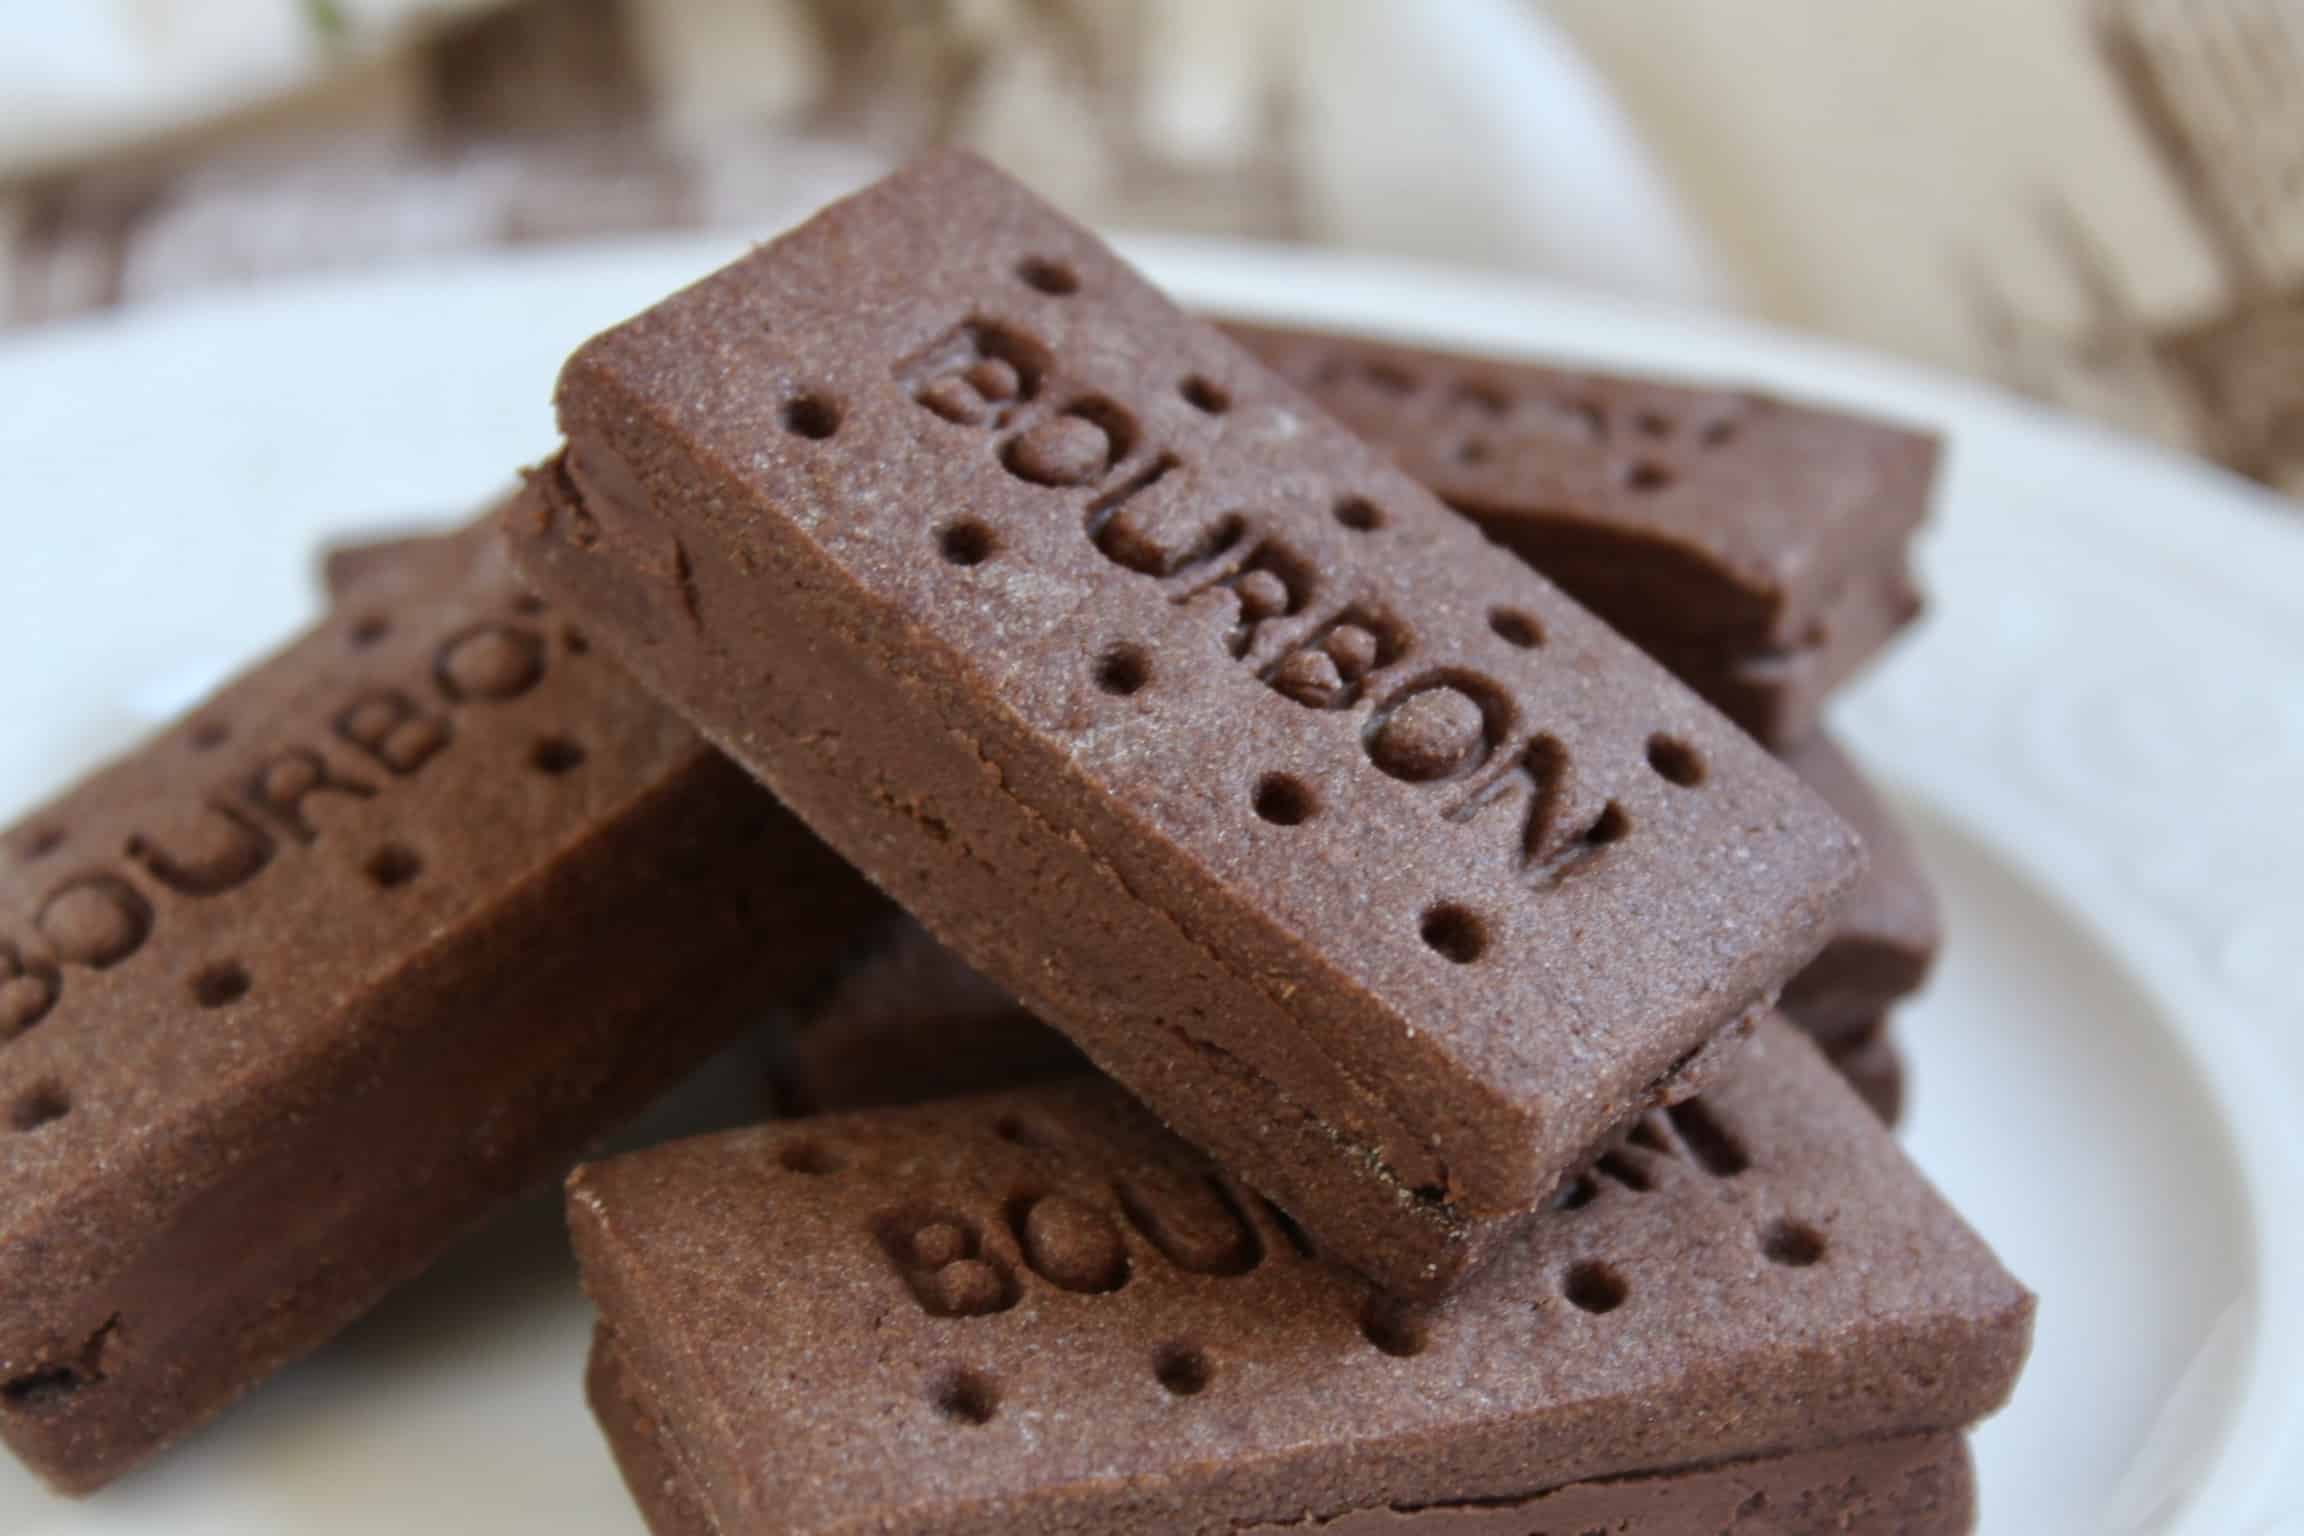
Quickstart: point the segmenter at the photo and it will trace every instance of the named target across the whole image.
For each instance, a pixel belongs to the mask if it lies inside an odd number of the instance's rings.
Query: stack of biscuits
[[[587,1388],[641,1514],[658,1536],[879,1533],[1954,1533],[1975,1520],[1966,1429],[2006,1401],[2029,1346],[2033,1300],[1897,1149],[1888,1008],[1922,983],[1938,941],[1933,900],[1898,829],[1816,720],[1822,700],[1918,609],[1906,557],[1935,466],[1928,437],[1768,399],[1190,318],[1086,233],[975,158],[940,154],[903,170],[579,348],[559,376],[560,449],[470,530],[331,557],[329,616],[158,737],[0,834],[0,1432],[61,1493],[96,1491],[225,1409],[767,1016],[781,1021],[762,1123],[577,1166],[567,1185],[571,1237],[600,1316]]]

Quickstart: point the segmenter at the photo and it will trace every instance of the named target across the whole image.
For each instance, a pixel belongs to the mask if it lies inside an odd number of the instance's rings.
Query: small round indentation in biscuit
[[[205,967],[194,975],[191,982],[191,990],[195,1001],[201,1008],[214,1009],[228,1006],[246,997],[251,987],[251,979],[245,968],[235,961],[222,961]]]
[[[211,717],[197,722],[192,726],[189,735],[190,744],[195,750],[208,751],[222,745],[228,738],[230,733],[228,723],[221,719]]]
[[[1700,440],[1704,446],[1715,448],[1726,445],[1735,438],[1739,430],[1736,421],[1731,418],[1721,418],[1710,423],[1701,431]]]
[[[1419,379],[1406,369],[1386,360],[1378,359],[1365,362],[1361,369],[1362,377],[1368,384],[1385,393],[1396,396],[1405,396],[1414,392],[1419,386]]]
[[[1683,740],[1658,733],[1650,737],[1646,749],[1647,762],[1655,772],[1670,783],[1683,787],[1696,787],[1705,780],[1705,765],[1701,756]]]
[[[833,437],[840,426],[841,414],[835,402],[825,396],[813,393],[800,395],[786,402],[782,411],[782,423],[788,432],[808,440],[821,441]]]
[[[390,629],[390,621],[384,614],[371,613],[362,616],[354,622],[347,634],[353,648],[365,649],[374,646],[386,637]]]
[[[937,1411],[949,1420],[962,1425],[981,1426],[991,1421],[999,1409],[999,1395],[996,1383],[984,1373],[961,1369],[944,1373],[931,1386],[930,1399]]]
[[[71,1110],[70,1098],[61,1085],[51,1081],[43,1081],[20,1095],[11,1105],[9,1111],[9,1126],[18,1133],[31,1133],[64,1118]]]
[[[1335,519],[1342,526],[1355,532],[1372,532],[1383,526],[1384,519],[1381,510],[1371,501],[1363,497],[1354,496],[1341,499],[1334,508]]]
[[[1669,416],[1654,410],[1643,410],[1634,417],[1634,425],[1637,431],[1646,436],[1659,438],[1669,435],[1674,424]]]
[[[1213,1363],[1204,1351],[1189,1344],[1178,1343],[1166,1346],[1155,1356],[1154,1373],[1161,1386],[1172,1395],[1182,1397],[1195,1396],[1206,1390],[1213,1378]]]
[[[54,824],[44,824],[32,830],[23,845],[21,855],[26,862],[34,861],[47,857],[63,845],[67,835],[63,828]]]
[[[1182,397],[1199,412],[1211,415],[1223,414],[1229,407],[1229,398],[1225,391],[1203,376],[1195,374],[1184,379],[1179,387]]]
[[[1827,1248],[1825,1237],[1817,1228],[1801,1221],[1782,1219],[1772,1224],[1763,1235],[1762,1250],[1767,1259],[1780,1266],[1802,1268],[1813,1266],[1824,1258]]]
[[[583,656],[589,654],[591,647],[588,638],[583,631],[573,626],[563,628],[562,637],[563,646],[570,656]]]
[[[995,1132],[1000,1139],[1022,1147],[1038,1147],[1045,1144],[1044,1139],[1031,1123],[1015,1115],[1004,1116],[996,1123]]]
[[[821,1142],[809,1138],[785,1143],[778,1151],[778,1164],[787,1171],[806,1175],[819,1176],[835,1173],[843,1166],[843,1160],[830,1148]]]
[[[560,776],[571,772],[585,761],[585,752],[580,744],[567,737],[551,736],[537,740],[531,751],[531,763],[535,770],[549,776]]]
[[[515,595],[512,602],[513,611],[523,615],[534,616],[544,611],[547,605],[542,598],[531,592],[522,592]]]
[[[1053,296],[1067,296],[1079,291],[1079,279],[1073,268],[1064,262],[1044,257],[1029,257],[1018,264],[1017,276],[1036,291]]]
[[[1474,410],[1493,416],[1504,416],[1511,408],[1511,399],[1508,393],[1494,384],[1479,380],[1462,380],[1456,384],[1451,393],[1452,404],[1460,408]]]
[[[1427,909],[1421,919],[1420,934],[1427,946],[1455,964],[1468,964],[1478,959],[1487,946],[1486,925],[1476,913],[1459,904],[1443,903]]]
[[[1673,477],[1671,472],[1664,464],[1651,460],[1640,460],[1632,465],[1625,477],[1626,486],[1635,492],[1650,493],[1663,490],[1671,484]]]
[[[1421,1311],[1394,1299],[1378,1296],[1371,1299],[1363,1309],[1360,1321],[1361,1331],[1368,1342],[1385,1355],[1400,1358],[1409,1358],[1422,1354],[1429,1345],[1429,1332],[1425,1316]]]
[[[1568,1300],[1581,1310],[1597,1315],[1609,1313],[1621,1306],[1628,1297],[1629,1287],[1620,1273],[1611,1266],[1601,1261],[1585,1260],[1572,1265],[1564,1277],[1563,1290]]]
[[[382,889],[395,889],[409,883],[422,871],[421,857],[412,849],[403,844],[387,843],[372,853],[365,863],[364,871],[372,883]]]
[[[1292,775],[1274,773],[1264,775],[1257,783],[1253,803],[1256,814],[1265,821],[1280,826],[1297,826],[1310,819],[1318,811],[1317,798],[1308,784]]]
[[[1459,441],[1455,454],[1456,460],[1468,466],[1477,466],[1488,462],[1493,456],[1493,446],[1485,436],[1469,435]]]
[[[1128,696],[1137,693],[1149,682],[1151,670],[1149,658],[1143,650],[1133,645],[1119,645],[1108,649],[1096,660],[1095,679],[1098,687],[1105,693],[1117,696]]]
[[[1524,649],[1534,648],[1543,644],[1544,634],[1541,624],[1532,616],[1520,610],[1499,607],[1490,610],[1488,617],[1491,631],[1512,646]]]
[[[979,565],[991,557],[996,547],[994,536],[986,525],[972,518],[947,525],[939,535],[939,550],[944,562],[955,566],[968,567]]]

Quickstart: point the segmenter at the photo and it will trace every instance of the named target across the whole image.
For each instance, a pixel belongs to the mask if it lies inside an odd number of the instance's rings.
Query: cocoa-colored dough
[[[1647,649],[1687,683],[1763,743],[1784,754],[1816,738],[1828,700],[1881,653],[1889,640],[1923,611],[1923,601],[1908,565],[1900,556],[1855,579],[1828,612],[1812,644],[1779,651],[1727,652],[1707,643],[1652,643]]]
[[[1868,855],[1865,873],[1834,921],[1831,935],[1814,960],[1784,987],[1782,1010],[1829,1047],[1854,1042],[1873,1031],[1885,1010],[1925,985],[1943,941],[1939,898],[1904,830],[1847,754],[1826,738],[1818,737],[1784,755],[1784,761],[1860,834]]]
[[[768,1071],[763,1103],[771,1114],[793,1116],[918,1103],[1085,1073],[1093,1067],[1071,1042],[969,968],[908,918],[890,923],[890,933],[817,1001],[801,1010]],[[1887,1124],[1900,1119],[1905,1074],[1883,1014],[1825,1043],[1826,1056]],[[1706,1075],[1724,1061],[1733,1044],[1709,1049],[1674,1079],[1673,1096],[1700,1093]]]
[[[1906,1075],[1902,1054],[1892,1038],[1887,1018],[1876,1019],[1864,1032],[1827,1048],[1828,1059],[1887,1126],[1894,1127],[1900,1122],[1906,1101]]]
[[[1746,1017],[1812,954],[1861,861],[1852,833],[1748,739],[1626,643],[1209,329],[1178,312],[1094,240],[976,159],[947,153],[901,172],[580,349],[559,383],[566,455],[533,477],[513,525],[522,571],[966,960],[1064,1032],[1171,1124],[1295,1214],[1336,1253],[1400,1290],[1445,1291],[1723,1028]]]
[[[1821,701],[1920,611],[1905,565],[1905,547],[1929,505],[1939,447],[1933,436],[1840,412],[1820,410],[1761,395],[1456,354],[1318,332],[1227,322],[1226,332],[1458,510],[1669,666],[1761,740],[1783,747],[1811,734]]]
[[[446,530],[426,531],[378,529],[329,543],[319,551],[315,568],[325,595],[334,602],[372,576],[402,571],[411,560],[424,560],[445,579],[455,580],[460,561],[484,558],[490,546],[502,543],[501,530],[485,518]]]
[[[1665,1509],[1632,1498],[1638,1484],[1695,1468],[1758,1478],[1754,1460],[1840,1451],[1848,1486],[1820,1486],[1812,1521],[1751,1528],[1963,1530],[1968,1494],[1945,1438],[2006,1398],[2027,1350],[2033,1304],[1797,1032],[1775,1018],[1727,1062],[1705,1096],[1642,1125],[1618,1153],[1443,1304],[1403,1304],[1312,1253],[1300,1230],[1161,1129],[1111,1084],[1088,1077],[976,1098],[794,1121],[661,1146],[579,1170],[570,1182],[571,1227],[610,1344],[593,1375],[604,1425],[661,1536],[678,1532],[1194,1536],[1345,1518],[1356,1532],[1401,1529],[1407,1512],[1527,1503],[1531,1518],[1510,1530],[1549,1529],[1540,1496],[1558,1490],[1572,1532]],[[1887,1445],[1943,1470],[1902,1491]]]
[[[889,924],[884,940],[797,1018],[770,1065],[768,1107],[782,1116],[843,1111],[989,1091],[1091,1070],[1087,1060],[1065,1035],[1044,1025],[1002,990],[967,967],[910,918],[898,917]]]
[[[1321,1522],[1258,1523],[1243,1532],[1327,1536],[1529,1536],[1529,1532],[1617,1536],[1818,1536],[1838,1531],[1902,1536],[1959,1536],[1974,1529],[1974,1471],[1961,1434],[1937,1433],[1889,1438],[1689,1469],[1577,1482],[1514,1500],[1355,1510]],[[684,1471],[666,1448],[653,1410],[625,1368],[614,1334],[598,1329],[587,1370],[587,1397],[652,1536],[723,1536],[724,1530],[700,1503]]]
[[[140,748],[0,833],[0,1384],[0,1438],[61,1492],[87,1493],[212,1416],[274,1369],[325,1341],[499,1202],[554,1175],[588,1143],[811,978],[880,907],[867,888],[753,782],[627,680],[569,622],[516,587],[496,545],[469,534],[418,545],[357,580],[336,612]]]
[[[854,1109],[983,1091],[1081,1070],[1088,1064],[1069,1041],[944,949],[914,922],[901,919],[807,1015],[776,1067],[770,1104],[785,1114]],[[1903,1073],[1895,1051],[1881,1036],[1886,1010],[1923,984],[1942,941],[1936,896],[1903,831],[1843,751],[1820,736],[1783,759],[1864,837],[1868,866],[1816,958],[1785,987],[1780,1006],[1793,1021],[1825,1044],[1829,1056],[1891,1124],[1898,1117]]]

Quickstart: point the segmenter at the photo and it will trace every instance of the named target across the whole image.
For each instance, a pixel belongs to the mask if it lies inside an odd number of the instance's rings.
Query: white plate
[[[1243,247],[1143,243],[1135,252],[1180,294],[1201,304],[1654,369],[1744,378],[1945,427],[1956,444],[1941,514],[1923,552],[1933,616],[1842,708],[1843,734],[1901,798],[1948,899],[1952,946],[1940,980],[1903,1023],[1914,1063],[1913,1151],[2042,1298],[2038,1348],[2013,1406],[1977,1436],[1989,1533],[2190,1531],[2231,1536],[2304,1528],[2297,1445],[2304,1264],[2293,1208],[2304,1179],[2293,1122],[2304,1099],[2304,894],[2304,533],[2252,488],[1965,386],[1721,322],[1635,310],[1522,284]],[[0,811],[11,812],[292,627],[312,606],[309,553],[320,534],[468,508],[549,444],[549,382],[571,343],[734,253],[719,240],[584,251],[224,300],[48,333],[0,350]],[[81,1507],[50,1502],[13,1466],[0,1466],[0,1530],[20,1533],[637,1532],[577,1389],[587,1323],[547,1204],[534,1205],[461,1251],[432,1276],[151,1471]]]

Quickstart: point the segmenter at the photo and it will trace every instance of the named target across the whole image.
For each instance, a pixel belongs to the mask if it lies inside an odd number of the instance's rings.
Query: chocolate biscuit
[[[897,918],[890,934],[815,1002],[796,1011],[789,1034],[782,1035],[765,1083],[765,1106],[771,1114],[790,1116],[843,1112],[979,1093],[1088,1072],[1093,1066],[1074,1044],[966,966],[910,919]],[[1823,1045],[1827,1058],[1889,1125],[1900,1117],[1903,1087],[1902,1061],[1882,1016]],[[1710,1053],[1675,1082],[1680,1094],[1700,1092],[1702,1076],[1718,1064]]]
[[[769,1072],[769,1108],[779,1115],[800,1115],[904,1104],[987,1091],[1093,1070],[1087,1059],[1067,1037],[1043,1024],[1005,992],[963,964],[910,918],[896,917],[876,946],[796,1018],[775,1053]]]
[[[966,960],[1051,1022],[1174,1126],[1300,1218],[1333,1252],[1399,1289],[1445,1290],[1715,1036],[1763,1002],[1808,958],[1861,861],[1852,833],[1740,732],[1529,569],[1497,560],[1478,532],[1209,328],[1182,315],[1088,235],[970,156],[939,155],[897,174],[579,350],[557,394],[568,450],[536,476],[513,524],[522,571]]]
[[[1824,695],[1858,668],[1920,608],[1905,565],[1907,541],[1927,510],[1938,452],[1934,437],[1855,416],[1805,407],[1766,396],[1467,356],[1313,332],[1229,323],[1228,333],[1351,428],[1388,450],[1407,472],[1669,666],[1761,739],[1782,746],[1809,733]]]
[[[1815,1536],[1825,1532],[1895,1532],[1899,1536],[1959,1536],[1974,1529],[1975,1479],[1964,1438],[1955,1432],[1884,1438],[1822,1450],[1761,1457],[1672,1472],[1580,1481],[1515,1500],[1359,1509],[1317,1524],[1319,1536],[1527,1536],[1555,1531],[1622,1536]],[[587,1397],[652,1536],[725,1536],[685,1472],[666,1448],[653,1408],[631,1381],[614,1334],[597,1330],[587,1370]],[[1235,1528],[1240,1533],[1308,1532],[1305,1521],[1293,1520]]]
[[[326,1340],[498,1202],[541,1181],[822,967],[831,948],[878,909],[867,889],[761,789],[592,651],[582,631],[515,587],[498,549],[465,537],[368,573],[330,617],[148,743],[0,834],[0,1297],[0,1438],[61,1492],[89,1492],[211,1416],[268,1373]]]
[[[1900,1122],[1906,1098],[1906,1074],[1902,1055],[1891,1037],[1887,1019],[1875,1020],[1864,1032],[1826,1048],[1827,1058],[1886,1125],[1893,1127]]]
[[[1755,737],[1781,754],[1795,750],[1818,735],[1821,714],[1830,697],[1868,663],[1894,634],[1922,612],[1923,603],[1911,572],[1901,559],[1856,579],[1813,632],[1812,643],[1781,650],[1728,652],[1705,642],[1653,641],[1648,651]]]
[[[1965,1529],[1968,1488],[1946,1439],[2005,1401],[2028,1345],[2032,1302],[1795,1031],[1771,1019],[1702,1098],[1643,1123],[1623,1150],[1444,1303],[1405,1305],[1321,1257],[1278,1211],[1170,1136],[1109,1084],[1090,1078],[933,1105],[800,1121],[675,1143],[581,1169],[569,1183],[572,1231],[605,1331],[592,1385],[607,1430],[661,1536],[679,1532],[1222,1532],[1338,1520],[1337,1529],[1525,1530],[1573,1510],[1569,1531],[1648,1518],[1679,1532],[1669,1479],[1702,1469],[1755,1482],[1721,1511],[1717,1485],[1683,1485],[1712,1519],[1765,1513],[1761,1478],[1818,1489],[1810,1523],[1738,1529],[1858,1529],[1893,1512],[1928,1531]],[[1844,1454],[1846,1488],[1781,1459]]]
[[[399,570],[412,560],[434,562],[426,567],[450,582],[458,578],[462,563],[454,551],[461,550],[465,559],[497,558],[487,553],[491,546],[502,544],[501,530],[487,517],[446,530],[385,532],[381,530],[325,544],[320,552],[316,568],[324,593],[334,601],[373,575]]]
[[[782,1114],[847,1110],[983,1091],[1082,1070],[1088,1062],[1071,1043],[945,950],[916,923],[898,919],[887,936],[800,1018],[775,1068],[769,1103]],[[1888,1122],[1897,1119],[1902,1073],[1894,1048],[1880,1037],[1887,1009],[1923,983],[1941,941],[1935,894],[1901,830],[1843,752],[1820,736],[1782,759],[1863,837],[1871,857],[1854,893],[1833,922],[1820,953],[1784,989],[1780,1008],[1826,1047],[1827,1054]]]
[[[1784,987],[1782,1010],[1828,1047],[1857,1040],[1875,1028],[1888,1007],[1924,986],[1942,943],[1941,916],[1936,894],[1907,836],[1853,761],[1827,738],[1819,737],[1783,755],[1786,764],[1860,835],[1868,855],[1865,873],[1833,921],[1830,937],[1814,960]]]

